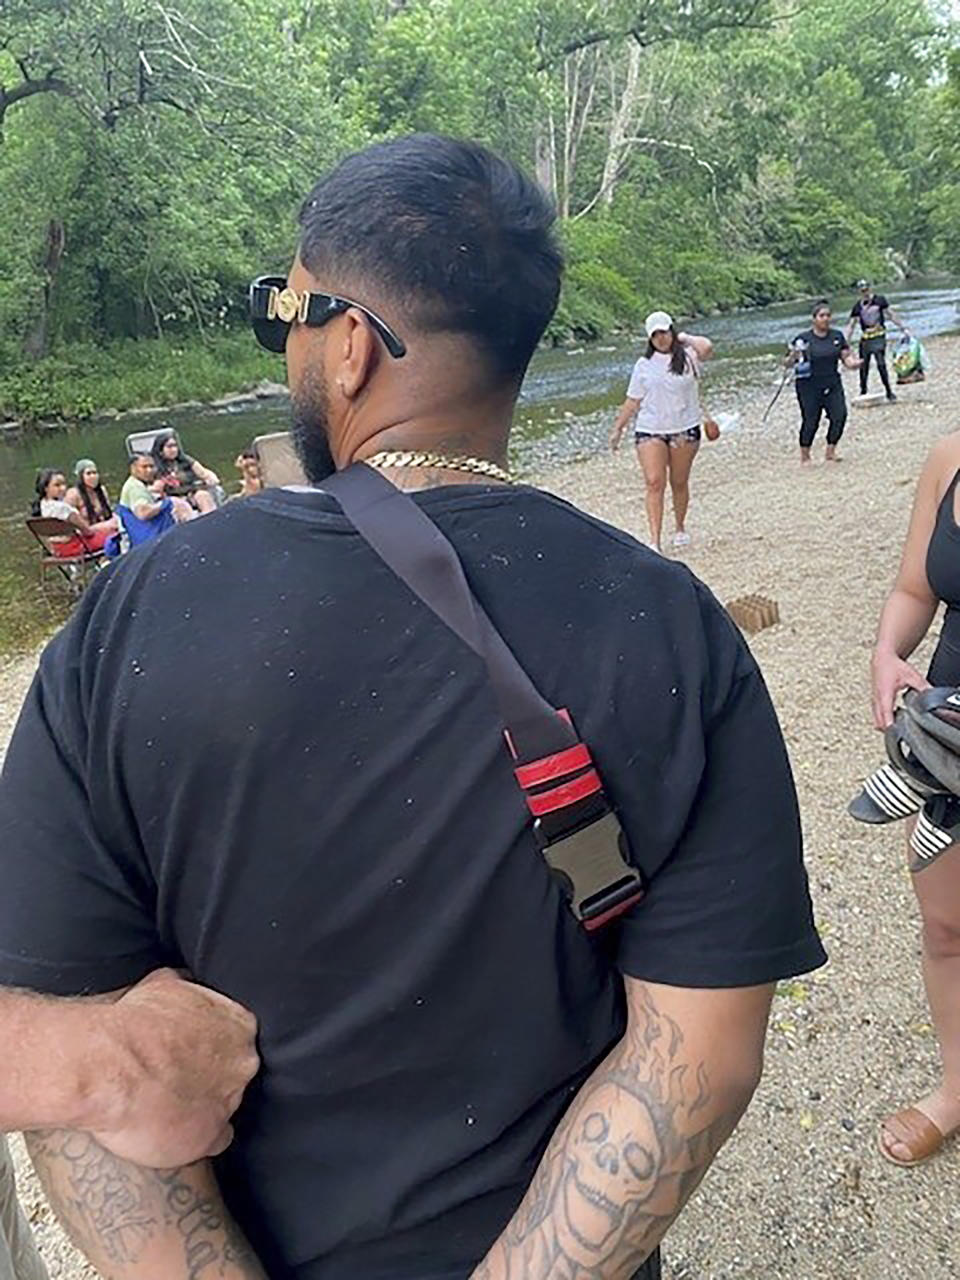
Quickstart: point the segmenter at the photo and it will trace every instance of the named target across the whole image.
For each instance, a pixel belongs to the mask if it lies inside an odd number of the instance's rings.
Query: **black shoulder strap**
[[[407,495],[374,469],[357,463],[324,481],[321,488],[335,497],[349,520],[390,569],[453,631],[484,660],[504,723],[509,732],[520,763],[562,751],[578,742],[576,731],[541,695],[471,591],[454,548],[429,517]]]

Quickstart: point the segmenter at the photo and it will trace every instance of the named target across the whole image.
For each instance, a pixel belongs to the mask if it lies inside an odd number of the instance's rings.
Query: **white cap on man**
[[[662,331],[666,331],[672,328],[673,324],[673,319],[666,311],[659,310],[651,313],[647,316],[645,323],[646,332],[648,337],[652,337],[655,332]]]

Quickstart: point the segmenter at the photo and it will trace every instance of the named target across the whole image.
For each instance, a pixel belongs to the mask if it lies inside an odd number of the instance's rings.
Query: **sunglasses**
[[[249,290],[249,307],[251,323],[257,341],[266,350],[281,354],[285,351],[288,334],[294,322],[320,328],[337,316],[352,308],[361,312],[381,339],[391,357],[398,359],[406,354],[405,344],[382,319],[363,305],[343,297],[321,292],[298,292],[290,287],[283,276],[261,276],[252,283]]]

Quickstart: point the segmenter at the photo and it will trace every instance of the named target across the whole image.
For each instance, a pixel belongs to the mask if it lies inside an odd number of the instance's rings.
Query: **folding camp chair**
[[[157,434],[171,430],[170,424],[162,426],[128,434],[125,441],[128,459],[132,459],[135,455],[144,453],[150,454]],[[221,484],[209,486],[208,490],[213,496],[218,507],[224,504],[226,500],[226,494]]]
[[[155,439],[160,432],[169,430],[169,426],[162,426],[128,434],[125,441],[128,459],[132,459],[138,453],[150,453]]]
[[[39,565],[41,588],[46,588],[48,570],[55,568],[75,593],[81,594],[103,559],[103,551],[90,552],[84,551],[68,556],[54,554],[49,540],[58,537],[76,537],[79,531],[69,521],[52,517],[29,517],[25,524],[42,549]]]

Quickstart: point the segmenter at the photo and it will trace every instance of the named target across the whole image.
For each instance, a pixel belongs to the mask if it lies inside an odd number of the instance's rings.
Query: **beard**
[[[313,368],[308,368],[295,392],[291,393],[293,419],[291,435],[294,448],[310,484],[317,485],[335,473],[336,465],[329,445],[329,397],[325,378]]]

